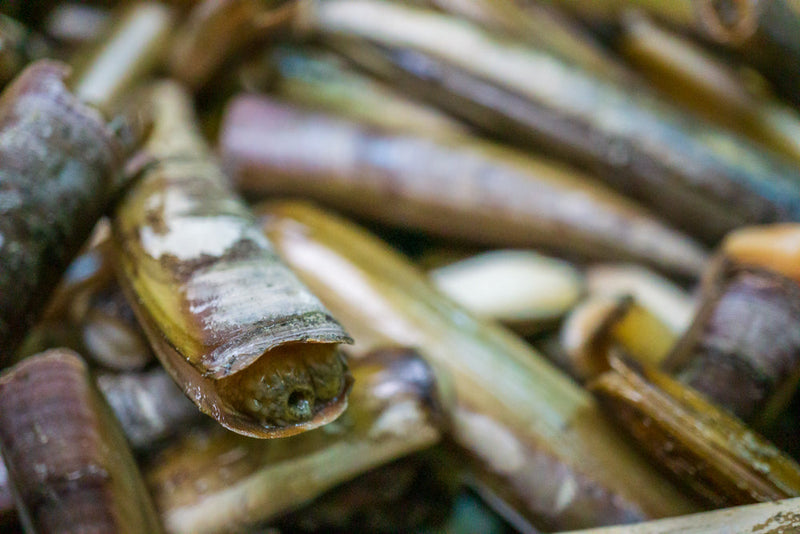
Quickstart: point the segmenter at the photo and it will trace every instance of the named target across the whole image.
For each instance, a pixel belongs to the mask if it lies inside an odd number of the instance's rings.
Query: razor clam
[[[609,427],[592,398],[522,341],[498,326],[477,320],[434,290],[419,271],[379,241],[342,220],[303,203],[282,203],[258,207],[266,232],[283,258],[341,319],[357,340],[353,350],[361,353],[376,345],[407,343],[417,347],[439,373],[451,379],[454,389],[453,438],[472,460],[473,467],[519,515],[552,529],[626,522],[690,512],[696,506],[662,478]]]
[[[132,448],[138,451],[145,451],[166,438],[184,431],[202,417],[194,405],[175,384],[163,369],[157,368],[145,372],[107,373],[101,374],[96,378],[97,386],[111,408]]]
[[[512,142],[548,152],[597,172],[599,177],[626,194],[644,202],[671,223],[708,241],[715,241],[731,229],[743,224],[800,219],[800,174],[797,169],[726,132],[703,125],[640,88],[625,88],[594,76],[542,50],[504,40],[463,21],[428,11],[377,0],[333,0],[312,3],[301,24],[359,65],[413,94],[422,96],[456,116]]]
[[[626,14],[622,19],[624,32],[617,46],[655,86],[661,89],[663,95],[673,99],[710,121],[734,129],[754,142],[800,162],[800,114],[791,107],[781,103],[763,91],[757,92],[741,70],[737,70],[686,37],[663,28],[638,12]]]
[[[75,66],[76,83],[72,86],[74,93],[83,101],[90,104],[107,113],[116,108],[129,89],[159,66],[165,55],[172,29],[173,12],[160,2],[141,1],[123,5],[120,11],[113,16],[111,25],[97,43],[89,42],[85,48],[79,49],[71,63]]]
[[[112,223],[118,278],[159,360],[186,394],[203,411],[232,431],[259,438],[289,436],[332,421],[344,411],[351,380],[337,345],[350,339],[314,296],[280,262],[246,206],[228,189],[227,182],[196,128],[189,97],[176,83],[162,82],[148,89],[138,99],[140,111],[153,119],[148,140],[135,159],[139,164],[139,176],[117,207]]]
[[[27,68],[0,96],[0,283],[0,364],[10,354],[45,306],[47,298],[64,270],[101,215],[116,185],[116,173],[122,166],[125,146],[98,112],[80,103],[63,84],[69,69],[62,63],[41,60]]]
[[[252,94],[235,98],[226,111],[219,141],[224,165],[240,189],[249,195],[282,194],[301,194],[377,220],[486,244],[514,246],[542,246],[597,257],[630,258],[685,275],[697,275],[705,263],[706,253],[695,242],[655,220],[648,213],[611,190],[570,169],[496,145],[466,138],[428,138],[413,134],[380,131],[364,125],[304,111]]]
[[[23,524],[28,532],[51,533],[84,532],[158,533],[162,530],[131,454],[113,417],[93,387],[85,364],[74,352],[57,348],[29,358],[6,371],[0,378],[0,443]]]
[[[194,90],[203,88],[222,65],[234,55],[257,43],[289,29],[298,11],[304,3],[293,0],[203,0],[196,3],[174,37],[168,63],[170,74]]]
[[[680,287],[663,277],[640,266],[629,264],[596,264],[588,267],[586,271],[586,282],[589,295],[616,297],[630,296],[656,316],[676,334],[681,334],[689,327],[697,307],[695,299]]]
[[[621,527],[595,528],[561,534],[718,534],[722,533],[753,534],[788,534],[800,530],[800,497],[774,502],[748,505],[654,521]]]
[[[209,534],[246,530],[297,508],[334,487],[374,468],[411,453],[426,449],[439,441],[444,422],[435,379],[431,370],[421,358],[408,350],[390,349],[376,352],[354,365],[353,372],[356,379],[348,409],[338,420],[325,427],[286,439],[268,441],[247,439],[216,427],[197,431],[170,445],[145,466],[147,481],[168,533]]]
[[[700,307],[692,325],[675,347],[664,364],[665,369],[718,404],[746,421],[764,424],[773,419],[790,399],[800,379],[800,331],[796,328],[800,320],[800,286],[793,280],[765,268],[736,264],[722,257],[707,274]]]
[[[612,357],[610,362],[612,370],[600,376],[588,385],[613,417],[632,435],[642,449],[699,495],[718,507],[769,501],[800,496],[800,467],[771,444],[750,430],[739,420],[705,400],[703,396],[652,367],[639,364],[636,368],[626,365],[620,358]]]
[[[582,274],[568,263],[525,250],[504,250],[484,253],[430,271],[428,275],[436,288],[469,311],[482,318],[497,320],[523,334],[531,334],[554,325],[563,316],[577,303],[584,291]]]
[[[469,128],[454,119],[435,109],[411,98],[374,79],[359,73],[346,65],[343,59],[330,53],[283,47],[270,51],[267,59],[275,72],[276,77],[269,90],[281,99],[306,108],[329,113],[390,130],[416,132],[426,135],[449,136],[466,134]],[[259,63],[247,67],[242,75],[247,90],[255,90],[254,84],[246,81],[250,72],[263,66]]]
[[[48,54],[49,47],[45,40],[14,19],[0,13],[0,88],[16,76],[27,64]]]

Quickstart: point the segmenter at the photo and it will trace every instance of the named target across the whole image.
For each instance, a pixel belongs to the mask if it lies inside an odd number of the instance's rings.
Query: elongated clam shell
[[[148,141],[140,154],[141,175],[119,204],[112,225],[116,247],[120,281],[162,364],[199,408],[231,430],[255,437],[279,437],[301,432],[333,420],[344,410],[350,381],[337,345],[350,339],[322,305],[278,259],[245,205],[234,196],[196,129],[188,97],[178,85],[165,82],[150,88],[142,98],[142,106],[154,120]]]
[[[800,37],[796,31],[800,18],[800,6],[791,0],[657,0],[644,2],[628,0],[615,0],[598,2],[590,0],[558,0],[558,4],[595,23],[599,22],[610,24],[625,11],[633,8],[644,10],[656,18],[685,31],[692,31],[703,38],[736,53],[762,71],[785,97],[797,103],[800,81]]]
[[[389,223],[407,225],[436,234],[494,245],[523,246],[543,246],[596,257],[623,257],[648,263],[686,275],[697,275],[705,262],[705,252],[693,241],[659,222],[627,199],[573,171],[545,160],[539,160],[498,146],[460,137],[452,139],[435,139],[401,133],[381,132],[356,123],[299,110],[259,96],[245,95],[235,99],[226,112],[220,141],[223,163],[241,190],[254,196],[272,194],[305,195],[348,211]]]
[[[793,108],[780,102],[765,91],[758,92],[752,89],[752,82],[742,72],[687,37],[662,27],[637,11],[623,17],[624,32],[620,47],[625,56],[641,70],[652,84],[661,89],[661,94],[676,101],[698,114],[704,119],[732,129],[767,148],[800,162],[800,114]]]
[[[43,534],[78,532],[158,533],[162,531],[131,454],[113,417],[92,386],[86,366],[74,352],[56,349],[28,358],[0,376],[0,443],[26,530]]]
[[[270,92],[281,99],[309,109],[325,112],[390,130],[411,131],[426,135],[449,136],[466,134],[469,130],[467,126],[438,110],[395,90],[390,86],[363,74],[348,66],[344,59],[329,53],[324,54],[317,50],[279,48],[270,50],[268,59],[273,67],[277,79],[272,82]],[[249,69],[264,70],[264,66],[256,64],[245,68],[241,76],[247,89],[252,91],[258,89],[247,83]]]
[[[800,285],[776,272],[756,266],[741,265],[722,258],[709,273],[705,282],[701,305],[691,327],[679,341],[663,366],[678,378],[742,419],[752,422],[762,419],[762,423],[770,421],[790,399],[800,379],[800,331],[796,328],[800,320]]]
[[[614,349],[619,349],[636,361],[655,366],[662,365],[679,338],[657,317],[630,297],[611,297],[593,295],[575,307],[564,322],[560,334],[561,346],[563,350],[562,359],[558,363],[580,382],[586,382],[609,369],[609,357]]]
[[[303,24],[358,64],[483,129],[518,144],[524,144],[596,171],[607,183],[648,205],[672,224],[711,242],[738,225],[800,219],[800,174],[793,166],[762,152],[740,138],[704,125],[700,129],[692,119],[640,89],[634,90],[609,83],[540,50],[497,37],[474,26],[437,13],[378,0],[335,0],[313,3]]]
[[[718,507],[769,501],[800,496],[800,466],[735,418],[706,401],[702,396],[654,368],[645,365],[640,371],[625,364],[619,358],[611,358],[612,371],[601,375],[589,386],[608,410],[651,456],[709,502]]]
[[[427,0],[421,3],[437,7],[444,11],[465,17],[487,28],[546,50],[562,59],[600,76],[619,81],[633,81],[636,76],[589,32],[576,21],[559,10],[549,2],[545,4],[538,2],[521,2],[514,0]]]
[[[611,342],[608,330],[611,324],[618,320],[626,311],[630,304],[625,298],[591,297],[572,310],[564,322],[559,332],[559,350],[555,355],[558,359],[556,363],[578,381],[582,383],[608,370],[608,358],[607,351]]]
[[[101,215],[113,190],[115,174],[122,165],[123,147],[98,113],[79,102],[63,84],[69,70],[64,64],[41,60],[25,70],[0,96],[0,259],[0,359],[7,357],[42,310],[50,292],[56,285],[60,276]]]
[[[453,409],[453,438],[472,460],[470,465],[519,516],[551,529],[630,522],[644,518],[685,513],[696,508],[631,449],[606,422],[590,395],[553,367],[525,343],[502,328],[478,320],[434,290],[419,271],[372,236],[346,222],[306,204],[286,202],[258,207],[266,230],[282,257],[339,317],[357,340],[353,350],[362,353],[378,345],[407,343],[416,346],[440,374],[452,382],[455,396]]]
[[[333,533],[394,534],[400,532],[418,532],[439,526],[453,511],[453,502],[460,483],[458,466],[440,445],[428,450],[409,455],[374,469],[344,484],[337,486],[301,508],[273,522],[276,526],[288,532],[313,534],[320,532]],[[481,525],[476,527],[480,532],[487,534]],[[450,529],[443,532],[459,532]]]
[[[745,534],[786,534],[800,530],[800,497],[774,502],[735,507],[649,522],[633,525],[582,530],[563,534],[717,534],[724,532],[733,532]]]
[[[216,429],[189,434],[157,455],[145,468],[147,481],[168,531],[177,534],[215,534],[247,529],[296,508],[335,486],[369,470],[411,453],[426,449],[440,441],[444,421],[435,378],[429,366],[414,351],[393,349],[379,351],[354,366],[355,384],[351,394],[352,402],[341,418],[327,426],[282,440],[254,440]]]

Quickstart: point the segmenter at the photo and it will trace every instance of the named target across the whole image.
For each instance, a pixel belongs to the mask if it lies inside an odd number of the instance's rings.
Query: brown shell
[[[616,358],[611,358],[612,371],[601,375],[589,386],[610,414],[629,432],[642,448],[663,467],[712,504],[717,507],[777,500],[800,495],[800,466],[750,429],[744,423],[708,402],[699,394],[654,368],[646,366],[637,369]]]
[[[793,280],[762,267],[735,263],[721,256],[707,273],[700,307],[692,325],[667,358],[664,367],[681,381],[689,385],[742,419],[753,422],[772,419],[788,402],[800,379],[800,332],[797,327],[800,322],[800,286]]]
[[[74,352],[57,348],[29,358],[9,370],[0,377],[0,443],[25,523],[30,530],[44,534],[62,532],[68,527],[70,532],[108,532],[154,534],[162,531],[131,453],[126,444],[116,421],[93,387],[86,365]]]
[[[0,102],[0,246],[0,355],[6,356],[41,312],[58,279],[101,215],[114,189],[115,177],[122,166],[124,148],[99,113],[81,103],[68,90],[64,81],[69,71],[66,65],[51,61],[40,61],[27,68],[2,94]]]
[[[225,114],[219,145],[226,170],[244,193],[252,196],[279,195],[302,195],[365,217],[392,224],[408,226],[431,233],[494,246],[541,246],[595,258],[625,258],[649,263],[663,269],[697,277],[706,260],[706,252],[691,239],[671,229],[622,196],[582,174],[551,162],[462,135],[454,139],[439,139],[399,132],[387,132],[322,114],[303,111],[260,96],[244,95],[231,102]]]
[[[351,340],[316,298],[296,278],[289,269],[280,262],[244,204],[228,189],[225,179],[196,130],[188,96],[177,85],[164,82],[143,94],[140,107],[154,119],[148,142],[137,159],[142,173],[118,206],[112,225],[121,283],[161,363],[199,408],[231,430],[255,437],[274,437],[294,434],[327,423],[343,411],[350,382],[336,345]],[[285,401],[287,410],[294,409],[292,393],[303,390],[297,417],[279,410]],[[266,376],[271,382],[251,398],[248,386],[258,388]],[[257,418],[244,408],[252,405],[255,414],[263,407],[269,413]],[[326,385],[338,391],[317,395]]]

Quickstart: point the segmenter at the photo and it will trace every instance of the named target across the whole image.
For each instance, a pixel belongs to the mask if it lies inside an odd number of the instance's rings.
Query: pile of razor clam
[[[323,532],[689,534],[800,532],[800,172],[800,1],[784,0],[167,0],[161,2],[4,0],[0,4],[0,531],[7,533],[281,534]]]

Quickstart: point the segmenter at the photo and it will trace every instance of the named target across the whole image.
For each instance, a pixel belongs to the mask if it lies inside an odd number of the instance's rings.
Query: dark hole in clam
[[[341,397],[345,384],[346,368],[337,349],[329,344],[307,344],[299,343],[286,345],[273,349],[242,371],[218,381],[218,391],[236,410],[259,421],[264,427],[310,421],[324,408]]]

